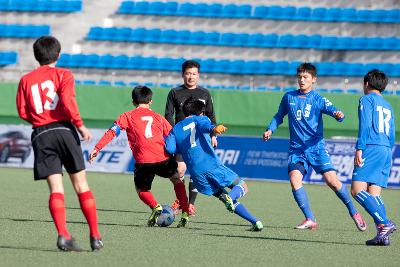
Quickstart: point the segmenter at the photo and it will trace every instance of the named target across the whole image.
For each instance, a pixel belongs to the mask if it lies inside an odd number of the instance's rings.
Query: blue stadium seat
[[[279,19],[283,17],[284,17],[283,10],[284,12],[283,7],[275,5],[271,6],[269,6],[266,11],[268,12],[264,18],[273,19]]]
[[[288,7],[282,7],[282,11],[280,19],[292,20],[295,19],[296,13],[297,11],[295,7],[291,6],[286,6]]]
[[[152,38],[148,37],[154,35],[154,33],[153,30],[147,30],[143,28],[137,28],[133,30],[132,29],[129,39],[129,41],[136,42],[140,42],[151,41],[151,39]],[[158,31],[161,35],[161,33],[159,29],[155,30],[154,31]],[[156,38],[158,38],[157,36]]]
[[[330,93],[344,93],[344,90],[339,88],[334,88],[336,89],[332,89],[331,88]]]
[[[145,36],[142,36],[145,38],[141,41],[146,42],[156,42],[154,43],[160,42],[161,34],[162,36],[162,31],[159,29],[154,29],[150,30],[144,30],[144,32],[143,32]]]
[[[218,17],[222,11],[223,7],[222,4],[216,3],[212,4],[209,7],[207,15],[211,17]]]
[[[216,32],[206,32],[204,35],[204,40],[203,44],[206,45],[213,45],[217,44],[219,40],[220,34]]]
[[[257,46],[267,48],[272,48],[277,46],[279,37],[278,36],[277,34],[268,34],[264,36],[264,38],[263,43],[261,43]]]
[[[193,11],[195,7],[195,4],[186,2],[184,3],[183,3],[178,6],[177,15],[180,16],[193,16],[192,10]]]
[[[205,43],[205,39],[206,35],[205,32],[201,31],[195,31],[197,32],[193,32],[190,34],[190,38],[187,41],[188,44],[193,44],[197,45],[199,44],[203,44]]]
[[[163,30],[165,31],[161,31],[161,37],[157,40],[153,40],[155,41],[163,43],[175,43],[176,37],[177,39],[178,32],[175,30]]]
[[[291,71],[289,62],[285,61],[276,61],[275,64],[273,72],[273,74],[280,75],[294,75],[292,74],[296,73]]]
[[[256,18],[258,18],[263,19],[267,17],[269,9],[269,7],[265,6],[256,6],[255,8],[253,17]]]
[[[143,59],[142,57],[138,56],[133,56],[135,57],[130,57],[129,60],[127,68],[130,69],[142,69]]]
[[[327,12],[327,9],[325,8],[314,8],[312,11],[312,13],[310,19],[316,21],[325,21],[325,17]]]
[[[204,59],[206,60],[202,60],[199,62],[201,66],[202,71],[205,72],[215,72],[214,70],[216,63],[217,62],[213,59]]]
[[[337,41],[337,37],[333,36],[323,36],[320,43],[320,49],[334,49],[336,47]]]
[[[309,46],[310,48],[319,49],[321,44],[322,36],[317,34],[309,36]]]
[[[309,20],[311,16],[312,12],[312,9],[308,7],[300,7],[298,8],[296,13],[295,18],[299,20]]]
[[[17,63],[18,58],[18,54],[15,52],[14,51],[10,52],[1,52],[0,50],[0,65],[2,66],[9,65]]]
[[[89,30],[89,32],[86,38],[90,40],[103,40],[101,36],[102,36],[103,28],[99,27],[91,27]]]
[[[357,17],[356,16],[357,14],[356,9],[352,8],[345,8],[341,10],[340,19],[340,21],[347,22],[352,22],[357,21]]]
[[[165,3],[157,1],[153,2],[150,2],[149,5],[148,9],[146,14],[160,15],[164,14],[165,7]]]
[[[236,4],[226,4],[228,5],[224,5],[221,13],[220,14],[221,17],[230,18],[234,18],[238,16],[238,12],[239,8]]]
[[[114,56],[107,54],[100,56],[99,59],[98,68],[110,69],[112,65],[114,60]]]
[[[326,12],[324,17],[324,21],[333,22],[340,21],[341,13],[342,13],[342,9],[340,8],[329,8],[325,10],[327,11]]]
[[[113,36],[113,40],[116,41],[129,41],[130,39],[131,34],[132,30],[131,29],[127,27],[122,27],[124,28],[117,28],[115,31],[115,35]]]
[[[282,48],[288,48],[292,47],[294,36],[291,34],[284,34],[280,36],[279,35],[278,44],[277,42],[277,47]]]
[[[142,1],[144,2],[140,1],[139,2],[135,2],[134,7],[134,9],[130,11],[135,14],[148,14],[149,12],[150,7],[150,3],[148,2]]]
[[[217,44],[225,46],[235,46],[237,41],[237,35],[233,33],[225,33],[221,34],[219,42],[215,43]]]
[[[352,94],[359,94],[362,92],[360,90],[356,89],[347,89],[346,92]]]
[[[264,44],[265,36],[266,35],[258,33],[256,34],[250,34],[249,37],[247,44],[250,47],[260,47]]]
[[[165,7],[162,13],[164,14],[162,15],[176,15],[178,8],[178,3],[176,2],[166,2],[165,5]]]
[[[129,14],[133,12],[131,11],[133,11],[135,7],[135,3],[130,1],[126,1],[122,2],[119,8],[118,13],[123,14]]]
[[[191,32],[187,30],[182,30],[177,32],[177,35],[173,41],[174,43],[179,44],[188,44],[191,37]]]
[[[243,63],[243,66],[241,70],[241,73],[246,74],[262,74],[261,71],[261,67],[260,69],[261,62],[259,61],[254,60],[250,61],[245,61],[247,62]]]
[[[111,86],[111,82],[106,80],[100,80],[98,83],[98,85],[105,86]]]
[[[300,48],[302,49],[311,48],[313,47],[309,36],[302,34],[298,35],[296,35],[292,37],[292,42],[290,46],[288,47],[295,48]]]
[[[194,16],[203,17],[207,17],[209,12],[209,5],[204,3],[196,3],[198,4],[194,4],[194,6],[192,10],[191,11],[191,15]]]
[[[127,83],[123,81],[115,81],[114,84],[114,86],[125,87],[127,86]]]
[[[125,55],[120,55],[115,57],[114,57],[111,64],[111,68],[120,69],[127,69],[129,65],[129,57]]]
[[[85,65],[86,56],[82,54],[72,54],[70,58],[70,67],[77,68],[79,68]]]
[[[369,20],[373,15],[373,11],[371,10],[357,10],[356,15],[356,22],[364,22],[364,23],[369,21]]]
[[[90,54],[86,56],[84,61],[82,63],[81,67],[88,68],[96,68],[98,66],[99,62],[99,55],[95,54]]]
[[[388,10],[386,11],[384,16],[380,19],[384,22],[389,23],[398,23],[400,20],[400,9],[394,9],[392,10]]]
[[[237,7],[236,18],[249,18],[251,14],[252,9],[251,5],[247,4],[242,4]]]
[[[155,57],[145,57],[147,58],[143,58],[143,62],[141,68],[141,69],[146,70],[158,69],[157,68],[158,59]]]
[[[82,83],[82,85],[96,85],[96,81],[92,80],[83,80]]]

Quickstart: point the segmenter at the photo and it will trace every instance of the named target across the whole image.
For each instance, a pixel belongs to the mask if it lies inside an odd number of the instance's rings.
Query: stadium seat
[[[297,11],[295,17],[298,20],[309,20],[311,16],[312,10],[311,8],[307,7],[300,7],[296,9],[298,10]]]
[[[340,21],[347,22],[353,22],[357,20],[356,16],[357,14],[355,9],[353,8],[345,8],[341,10],[340,19]]]
[[[238,14],[239,7],[235,4],[226,4],[228,5],[224,5],[222,10],[220,14],[221,17],[230,18],[234,18],[238,17],[239,12]]]
[[[188,44],[192,44],[196,45],[200,44],[204,44],[205,42],[206,35],[205,32],[201,31],[195,31],[197,32],[193,32],[190,34],[190,38],[187,41]]]
[[[115,41],[129,41],[130,39],[131,34],[132,30],[131,29],[127,27],[122,27],[124,28],[117,28],[115,31],[115,35],[111,38]]]
[[[184,3],[183,3],[178,6],[177,15],[180,16],[193,16],[192,10],[193,11],[195,7],[195,4],[186,2]]]
[[[96,54],[88,54],[85,59],[82,63],[82,67],[87,68],[96,68],[98,66],[99,62],[99,56]]]
[[[220,35],[219,33],[215,32],[206,32],[204,36],[203,43],[205,45],[213,45],[218,44],[219,39]]]
[[[312,10],[312,13],[310,19],[316,21],[325,21],[325,17],[327,12],[327,9],[325,8],[316,8]]]
[[[218,17],[222,11],[223,6],[221,5],[223,4],[215,3],[209,6],[207,15],[210,17]]]
[[[111,86],[112,83],[110,81],[104,80],[100,80],[98,83],[98,85],[105,86]]]
[[[3,66],[7,65],[16,64],[18,59],[18,55],[17,53],[12,51],[13,52],[5,52],[0,51],[0,65]]]
[[[166,2],[165,5],[164,9],[162,13],[164,15],[170,16],[172,15],[176,15],[178,7],[178,3],[176,2]]]
[[[162,31],[159,29],[153,29],[151,30],[144,30],[141,32],[143,39],[140,41],[145,42],[153,42],[157,43],[160,42],[161,34],[162,36]]]
[[[129,41],[134,42],[143,42],[147,41],[151,42],[152,38],[156,38],[158,39],[161,34],[160,30],[147,30],[143,28],[137,28],[133,30],[132,30],[130,35],[129,37]],[[158,36],[154,36],[157,35],[152,31],[156,31],[160,34]]]

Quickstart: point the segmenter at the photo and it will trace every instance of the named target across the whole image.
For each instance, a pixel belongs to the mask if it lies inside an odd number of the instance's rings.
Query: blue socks
[[[244,219],[248,221],[252,224],[255,224],[258,220],[257,218],[252,215],[242,203],[234,201],[235,209],[234,213],[238,215]]]
[[[341,189],[334,193],[336,193],[336,194],[339,198],[346,206],[351,216],[355,215],[357,212],[357,211],[351,199],[350,195],[347,190],[345,185],[342,185]]]
[[[355,197],[355,198],[360,204],[373,218],[376,225],[382,224],[386,224],[390,223],[386,216],[386,212],[383,201],[381,199],[379,195],[379,197],[375,197],[365,191],[360,191]]]
[[[234,186],[228,194],[231,198],[234,201],[238,199],[239,198],[243,197],[245,194],[245,190],[243,186],[241,185],[242,183],[237,184],[239,185]]]
[[[306,218],[306,219],[310,219],[314,221],[315,221],[315,218],[311,210],[308,199],[307,194],[304,188],[305,187],[302,187],[298,189],[293,191],[292,192],[296,202]]]

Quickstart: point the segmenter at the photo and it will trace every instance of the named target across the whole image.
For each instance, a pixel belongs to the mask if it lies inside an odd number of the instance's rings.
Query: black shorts
[[[170,178],[177,173],[177,163],[173,157],[171,157],[165,161],[154,163],[135,163],[134,179],[135,185],[137,188],[145,190],[150,190],[153,180],[156,175],[166,178]]]
[[[66,121],[62,121],[34,128],[31,137],[32,146],[34,151],[34,179],[37,180],[46,179],[49,175],[56,174],[62,174],[62,167],[63,165],[68,173],[76,173],[85,169],[85,164],[78,134],[71,122]]]

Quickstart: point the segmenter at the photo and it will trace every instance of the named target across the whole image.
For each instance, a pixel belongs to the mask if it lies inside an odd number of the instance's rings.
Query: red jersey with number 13
[[[44,125],[60,121],[71,121],[77,127],[83,126],[83,122],[80,116],[77,103],[75,98],[74,79],[72,73],[68,70],[44,65],[25,75],[21,78],[18,89],[16,99],[19,116],[30,123],[35,127]]]
[[[167,160],[169,158],[169,154],[164,150],[165,142],[164,137],[168,136],[172,128],[168,121],[164,117],[148,108],[138,107],[135,109],[121,114],[115,122],[113,127],[108,130],[96,145],[95,148],[99,151],[113,139],[117,134],[118,136],[120,130],[126,130],[129,143],[136,163],[155,163]]]

